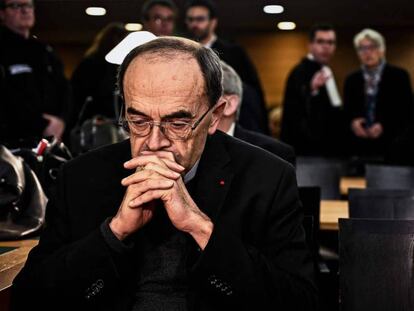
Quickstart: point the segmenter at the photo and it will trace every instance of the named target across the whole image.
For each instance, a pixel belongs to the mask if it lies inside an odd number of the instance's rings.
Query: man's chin
[[[204,40],[208,37],[208,34],[202,33],[204,34],[194,34],[193,32],[192,37],[192,39],[195,41],[200,42]]]

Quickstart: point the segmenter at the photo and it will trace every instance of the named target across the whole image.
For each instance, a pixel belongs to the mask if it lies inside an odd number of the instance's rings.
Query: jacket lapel
[[[220,132],[218,132],[212,136],[209,136],[198,168],[193,194],[193,198],[198,207],[211,218],[214,223],[219,213],[231,184],[234,173],[231,168],[230,163],[231,158],[226,149],[226,135]]]

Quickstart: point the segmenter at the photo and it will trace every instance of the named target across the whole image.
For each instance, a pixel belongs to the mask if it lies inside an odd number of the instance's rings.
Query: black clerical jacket
[[[210,217],[214,224],[214,230],[204,251],[199,251],[196,242],[190,243],[187,264],[189,282],[188,303],[190,310],[315,310],[315,289],[313,281],[313,266],[306,246],[294,170],[290,165],[269,153],[221,133],[220,131],[208,138],[193,184],[192,196],[198,207]],[[40,239],[39,245],[32,250],[24,267],[14,282],[12,290],[12,301],[16,311],[26,308],[65,310],[129,310],[136,291],[140,257],[146,254],[140,251],[139,239],[131,238],[136,256],[130,256],[127,251],[112,249],[105,240],[100,229],[103,222],[117,212],[125,191],[120,181],[132,172],[124,169],[122,163],[131,158],[129,141],[125,141],[86,154],[68,163],[60,172],[56,195],[50,199],[47,209],[47,226]]]
[[[288,78],[285,91],[283,105],[283,113],[281,127],[281,140],[292,146],[295,150],[295,153],[300,156],[337,156],[342,154],[343,138],[345,134],[342,109],[332,106],[325,86],[321,87],[316,94],[312,94],[310,85],[314,74],[322,68],[322,65],[316,61],[305,58],[292,70]]]

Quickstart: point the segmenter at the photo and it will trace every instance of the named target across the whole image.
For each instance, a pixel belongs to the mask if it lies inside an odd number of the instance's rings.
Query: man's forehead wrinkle
[[[173,51],[165,50],[163,51],[151,52],[144,53],[144,54],[137,57],[136,59],[140,58],[145,59],[146,62],[151,63],[157,63],[161,61],[164,62],[172,62],[178,60],[182,60],[187,61],[192,59],[195,60],[193,56],[191,54],[178,51]]]
[[[204,81],[201,75],[198,71],[191,70],[191,66],[188,70],[182,68],[175,73],[172,69],[168,72],[164,71],[161,72],[156,70],[164,68],[155,66],[152,68],[146,68],[149,74],[141,77],[139,75],[139,63],[133,63],[128,69],[124,83],[125,83],[125,92],[132,94],[136,93],[140,96],[170,96],[177,97],[200,96],[204,95]]]

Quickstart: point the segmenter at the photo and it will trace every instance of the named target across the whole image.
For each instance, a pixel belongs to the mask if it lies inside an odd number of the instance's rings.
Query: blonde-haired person
[[[346,78],[344,90],[344,106],[350,131],[350,151],[352,155],[382,158],[391,142],[402,133],[413,119],[413,98],[410,77],[407,71],[387,63],[385,56],[386,47],[384,37],[377,31],[370,29],[365,29],[354,36],[354,45],[362,67],[351,74]]]

